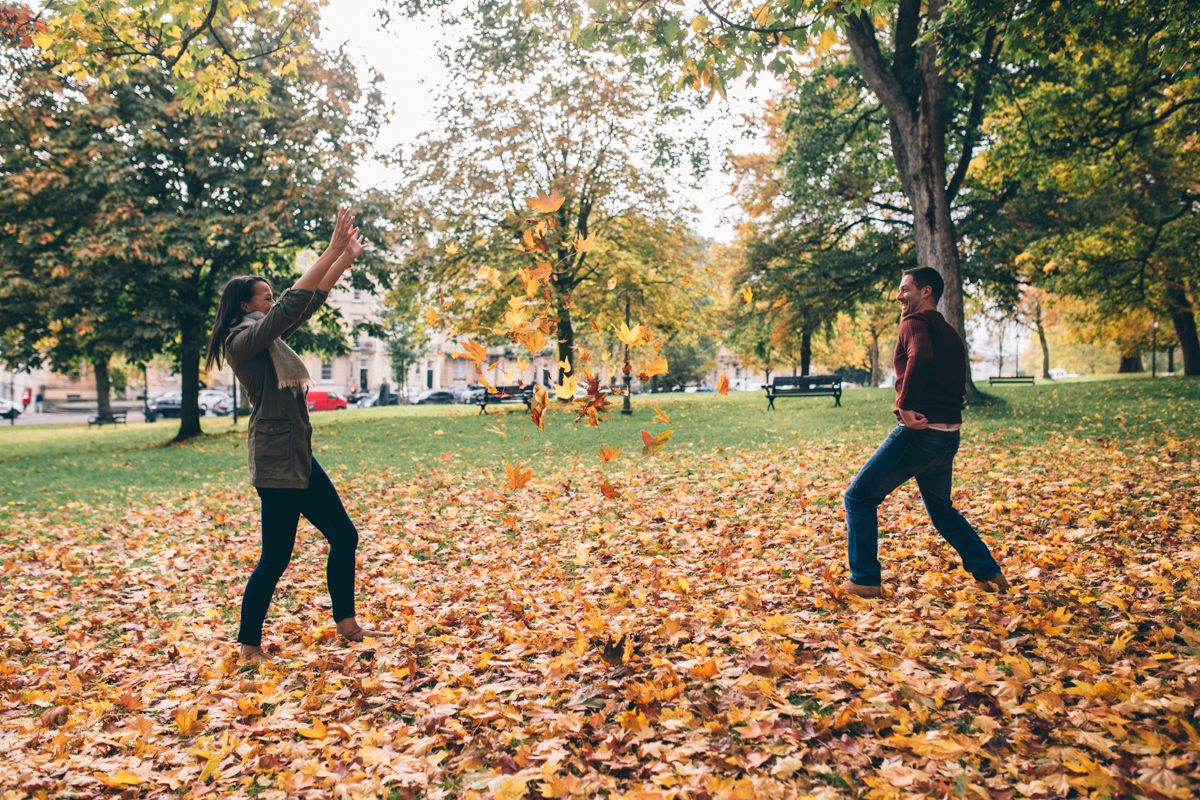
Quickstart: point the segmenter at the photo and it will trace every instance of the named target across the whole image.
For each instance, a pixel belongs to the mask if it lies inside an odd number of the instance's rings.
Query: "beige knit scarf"
[[[278,380],[278,389],[290,389],[297,397],[312,384],[311,378],[302,360],[283,340],[277,338],[271,341],[268,349]],[[232,329],[227,340],[237,333],[250,327],[265,316],[262,312],[251,312],[244,317],[242,322]]]

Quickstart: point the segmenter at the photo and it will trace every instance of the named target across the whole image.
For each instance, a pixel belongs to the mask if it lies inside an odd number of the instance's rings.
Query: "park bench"
[[[998,376],[989,378],[989,386],[1000,384],[1002,385],[1015,384],[1019,385],[1024,384],[1032,385],[1036,382],[1033,376],[1009,376],[1003,377]]]
[[[119,424],[126,424],[127,411],[122,410],[113,411],[107,416],[98,414],[88,418],[89,427],[93,425]]]
[[[775,400],[781,398],[799,397],[832,396],[835,400],[835,406],[840,406],[840,398],[842,391],[842,379],[834,374],[823,376],[778,376],[773,379],[770,385],[765,386],[769,410],[773,410]]]
[[[485,392],[474,402],[479,406],[481,414],[486,414],[486,406],[494,404],[524,403],[528,409],[531,403],[533,392],[532,387],[507,386],[496,386],[494,391]]]

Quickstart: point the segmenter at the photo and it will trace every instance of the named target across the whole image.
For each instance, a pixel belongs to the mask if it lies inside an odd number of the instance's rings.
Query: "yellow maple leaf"
[[[546,195],[544,191],[539,190],[536,197],[526,198],[527,205],[534,210],[543,213],[552,213],[558,210],[562,205],[565,199],[563,195],[556,191],[552,192],[550,195]]]
[[[445,248],[445,252],[449,255],[454,255],[460,252],[460,248],[455,242],[451,241],[446,243]]]
[[[579,252],[588,252],[595,244],[595,234],[592,234],[586,237],[579,235],[573,244],[576,251]]]
[[[462,345],[464,351],[464,357],[480,366],[487,357],[487,350],[483,345],[473,342],[468,338]]]
[[[615,329],[619,339],[625,344],[629,346],[635,346],[640,338],[642,331],[640,325],[636,325],[631,329],[623,322]]]
[[[324,739],[328,732],[321,720],[314,718],[312,728],[303,728],[297,729],[297,733],[303,737],[311,739]]]
[[[435,326],[438,320],[438,311],[432,307],[427,307],[425,312],[426,322],[429,327]]]
[[[509,384],[513,381],[515,373],[515,365],[510,364],[506,370],[502,373],[501,377],[502,383]]]
[[[487,280],[495,289],[501,289],[500,275],[499,271],[491,267],[482,266],[477,273],[477,277]]]
[[[743,288],[742,295],[746,304],[750,304],[753,299],[753,294],[751,288],[747,286]]]
[[[180,708],[177,712],[174,719],[181,736],[185,738],[195,737],[204,731],[206,727],[204,723],[198,720],[198,710],[194,707],[188,708]]]
[[[668,430],[654,436],[645,431],[641,431],[641,435],[643,442],[643,455],[653,456],[670,438],[673,432],[672,430]]]
[[[559,360],[558,365],[565,373],[569,374],[572,370],[572,366],[569,360]]]
[[[670,419],[662,410],[657,402],[652,400],[652,404],[656,412],[654,419],[658,419],[666,423],[670,424]]]
[[[559,399],[566,400],[572,400],[577,390],[578,376],[566,376],[561,384],[557,384],[553,387]]]

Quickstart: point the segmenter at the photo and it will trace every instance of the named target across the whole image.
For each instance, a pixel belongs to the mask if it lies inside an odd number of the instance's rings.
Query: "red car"
[[[333,391],[309,391],[307,395],[307,405],[310,412],[316,411],[343,410],[347,408],[347,402],[344,396],[337,392]]]

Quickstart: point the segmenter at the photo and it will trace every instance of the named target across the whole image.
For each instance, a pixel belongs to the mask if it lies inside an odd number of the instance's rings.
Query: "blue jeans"
[[[1002,572],[987,546],[972,527],[954,507],[951,496],[953,463],[959,444],[959,432],[932,429],[914,430],[899,424],[854,478],[844,496],[848,534],[848,554],[851,579],[854,583],[869,586],[881,586],[881,568],[878,558],[878,535],[877,508],[890,493],[915,476],[926,510],[935,528],[952,545],[962,558],[964,568],[978,580],[991,580]]]

